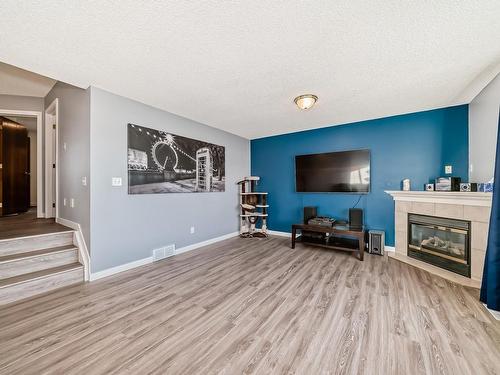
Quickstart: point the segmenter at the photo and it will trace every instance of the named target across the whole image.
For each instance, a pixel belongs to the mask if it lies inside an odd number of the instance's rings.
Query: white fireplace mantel
[[[491,207],[492,203],[492,193],[478,192],[461,192],[427,191],[384,191],[388,194],[392,196],[395,201],[421,202],[434,203],[449,204],[473,206]]]

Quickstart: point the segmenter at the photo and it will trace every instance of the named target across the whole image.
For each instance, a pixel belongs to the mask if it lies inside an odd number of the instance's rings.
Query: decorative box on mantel
[[[389,256],[466,286],[480,287],[482,275],[487,241],[492,198],[492,193],[474,192],[385,191],[395,200],[395,253],[389,253]]]

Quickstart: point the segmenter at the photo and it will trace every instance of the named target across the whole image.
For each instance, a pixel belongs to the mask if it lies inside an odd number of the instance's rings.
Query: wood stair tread
[[[45,255],[53,254],[59,252],[71,250],[77,250],[77,247],[72,244],[70,245],[62,246],[44,249],[38,250],[19,253],[12,254],[4,256],[0,256],[0,263],[5,262],[23,259],[26,258],[35,257]]]
[[[76,232],[74,231],[76,230],[69,228],[67,230],[63,230],[45,233],[39,234],[30,234],[30,235],[0,238],[0,243],[5,242],[16,241],[26,239],[31,239],[39,237],[44,237],[63,234]]]
[[[74,270],[79,268],[83,269],[83,265],[79,263],[73,263],[71,264],[65,265],[46,269],[13,277],[0,280],[0,288],[7,287],[25,282],[28,282],[37,279],[42,278],[56,274]]]

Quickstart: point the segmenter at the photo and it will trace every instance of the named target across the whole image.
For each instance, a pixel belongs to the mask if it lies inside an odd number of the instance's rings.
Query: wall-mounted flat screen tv
[[[362,149],[364,150],[357,150],[304,155],[299,155],[295,157],[296,192],[329,192],[352,193],[368,193],[370,190],[370,150]]]

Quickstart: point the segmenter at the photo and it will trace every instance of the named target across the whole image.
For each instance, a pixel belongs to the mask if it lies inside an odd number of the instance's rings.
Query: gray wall
[[[89,185],[90,165],[90,89],[85,90],[63,83],[58,82],[45,98],[45,109],[49,106],[55,98],[59,98],[59,194],[58,201],[60,217],[80,224],[88,247],[90,243],[90,189]],[[75,199],[75,207],[71,208],[69,204],[70,197]],[[87,186],[83,186],[81,180],[83,176],[87,176]],[[68,206],[63,206],[63,200],[66,196]],[[66,151],[62,148],[65,142],[67,146]]]
[[[493,177],[494,171],[495,158],[500,102],[500,75],[496,75],[498,76],[487,86],[480,93],[469,105],[469,160],[471,165],[470,176],[470,180],[474,182],[483,182],[488,181]]]
[[[92,230],[91,245],[92,273],[151,256],[154,248],[174,243],[178,248],[234,232],[238,230],[238,192],[236,181],[249,174],[249,140],[207,126],[92,87],[91,94],[91,223]],[[133,123],[225,146],[226,158],[226,191],[222,193],[184,193],[133,195],[128,195],[127,182],[127,123]],[[111,187],[112,176],[122,177],[123,187]],[[195,234],[190,234],[190,226],[195,226]]]
[[[23,96],[9,95],[5,95],[1,94],[0,97],[0,109],[18,110],[29,111],[35,111],[44,112],[44,98]]]

